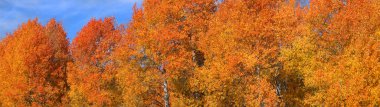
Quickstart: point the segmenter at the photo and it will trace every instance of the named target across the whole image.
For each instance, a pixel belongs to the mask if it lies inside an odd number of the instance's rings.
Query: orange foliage
[[[115,26],[114,18],[106,18],[102,20],[91,19],[89,23],[79,32],[77,37],[73,41],[71,48],[72,55],[73,61],[70,65],[69,77],[68,78],[70,83],[71,89],[70,95],[73,105],[77,106],[82,105],[87,105],[102,106],[106,105],[110,106],[116,104],[117,104],[118,93],[115,78],[116,71],[115,70],[115,62],[110,57],[114,50],[116,48],[121,36],[120,33],[121,33],[117,26]]]
[[[66,38],[66,34],[63,30],[62,26],[54,20],[49,21],[48,25],[45,27],[38,23],[36,18],[35,20],[30,20],[26,23],[22,24],[14,33],[6,37],[3,46],[5,46],[2,55],[2,66],[1,73],[2,79],[1,97],[3,106],[19,105],[30,106],[56,106],[64,103],[65,94],[67,89],[65,65],[68,60],[68,41]]]
[[[299,4],[300,0],[144,0],[141,9],[134,5],[132,19],[126,27],[117,25],[114,18],[92,19],[80,31],[69,46],[69,42],[61,24],[52,19],[44,26],[38,23],[37,19],[26,22],[13,32],[0,41],[0,106],[167,106],[310,106],[379,106],[380,102],[380,2],[375,0],[311,0],[304,8]]]

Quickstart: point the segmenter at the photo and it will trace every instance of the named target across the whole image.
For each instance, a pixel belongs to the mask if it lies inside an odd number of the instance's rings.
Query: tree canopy
[[[198,106],[298,106],[380,106],[380,2],[375,0],[312,0],[305,6],[301,6],[300,0],[144,0],[141,7],[134,6],[132,20],[125,24],[118,24],[113,17],[107,17],[103,19],[91,19],[77,34],[70,44],[61,22],[52,19],[45,25],[40,24],[38,19],[28,20],[0,41],[0,106],[163,106],[167,107]]]

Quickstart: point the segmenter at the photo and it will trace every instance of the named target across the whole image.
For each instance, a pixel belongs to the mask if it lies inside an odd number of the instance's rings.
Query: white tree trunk
[[[163,85],[164,93],[164,97],[165,107],[170,107],[169,97],[168,88],[168,84],[166,79],[165,78]]]

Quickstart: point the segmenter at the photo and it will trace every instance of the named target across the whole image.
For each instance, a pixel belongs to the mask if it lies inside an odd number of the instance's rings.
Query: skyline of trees
[[[301,7],[298,0],[144,0],[141,8],[134,6],[132,20],[128,23],[118,24],[112,16],[101,19],[91,19],[77,34],[70,44],[61,22],[52,19],[44,26],[36,19],[29,20],[21,25],[12,33],[0,40],[0,106],[163,106],[167,107],[196,106],[303,106],[380,106],[380,1],[372,0],[310,0],[309,6]]]

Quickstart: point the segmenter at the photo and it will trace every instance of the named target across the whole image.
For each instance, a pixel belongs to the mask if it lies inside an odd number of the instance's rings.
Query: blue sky
[[[118,24],[124,24],[130,21],[133,12],[132,8],[135,3],[140,6],[143,0],[0,0],[0,38],[4,37],[6,33],[10,33],[16,29],[21,23],[25,22],[29,19],[33,19],[38,17],[40,23],[45,24],[47,23],[49,19],[54,18],[61,22],[62,22],[68,37],[70,40],[75,37],[77,32],[92,18],[103,18],[109,16],[115,17]]]
[[[39,23],[46,24],[49,19],[54,18],[61,22],[62,22],[68,37],[70,40],[74,38],[79,30],[92,18],[103,18],[108,16],[112,16],[116,18],[117,23],[124,24],[129,22],[133,13],[132,8],[135,3],[140,7],[143,0],[0,0],[0,39],[4,37],[6,33],[10,33],[14,31],[21,23],[25,22],[29,19],[39,18]],[[310,0],[300,0],[302,5],[306,5]]]

